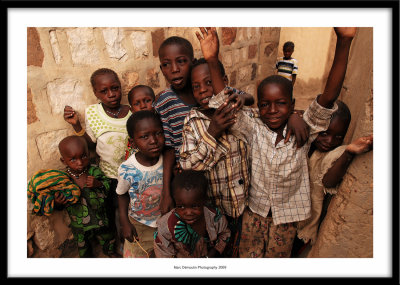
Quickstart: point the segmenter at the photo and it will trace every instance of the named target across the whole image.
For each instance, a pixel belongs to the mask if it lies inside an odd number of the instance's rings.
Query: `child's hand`
[[[350,39],[354,38],[354,37],[356,33],[357,28],[355,27],[335,27],[334,29],[336,34],[338,38],[350,38]]]
[[[225,130],[231,126],[236,122],[235,107],[233,103],[227,100],[217,109],[215,111],[211,119],[210,125],[209,126],[208,131],[213,137],[217,139],[219,137],[220,137],[224,130]]]
[[[291,135],[294,133],[296,138],[297,148],[299,148],[303,146],[308,139],[309,135],[309,130],[308,126],[303,119],[297,110],[297,112],[292,114],[291,114],[288,120],[286,137],[285,138],[284,143],[288,142]]]
[[[346,151],[353,154],[361,154],[367,152],[371,150],[373,145],[373,135],[368,136],[362,137],[361,137],[355,140],[350,144],[346,147]]]
[[[129,223],[122,225],[122,237],[128,241],[132,243],[134,241],[134,237],[138,242],[139,240],[139,239],[135,226],[130,223]]]
[[[73,126],[78,124],[79,120],[78,115],[73,108],[69,106],[65,106],[64,111],[64,120]]]
[[[54,198],[55,206],[57,207],[61,207],[65,205],[66,203],[67,205],[67,200],[66,198],[61,192],[57,191],[56,193],[55,191]]]
[[[204,57],[207,61],[213,59],[217,60],[218,59],[219,47],[219,41],[216,29],[215,27],[210,28],[210,27],[206,28],[200,28],[201,33],[202,31],[203,38],[198,31],[197,33],[196,31],[196,35],[200,43],[202,51]]]
[[[95,178],[94,176],[87,176],[86,181],[86,187],[90,188],[94,188],[102,186],[102,183],[96,179]]]

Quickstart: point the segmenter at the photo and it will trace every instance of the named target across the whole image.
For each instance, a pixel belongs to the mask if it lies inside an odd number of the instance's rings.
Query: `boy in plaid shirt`
[[[307,154],[313,140],[317,137],[318,133],[328,128],[331,116],[337,109],[335,102],[340,92],[346,71],[349,52],[352,40],[357,28],[335,28],[337,42],[334,61],[323,93],[316,98],[305,112],[303,117],[310,129],[310,136],[305,144],[298,149],[292,136],[287,143],[284,139],[287,132],[287,122],[294,109],[294,101],[292,97],[293,86],[291,82],[282,76],[275,75],[268,77],[261,82],[257,90],[258,104],[258,117],[246,109],[230,116],[237,121],[230,129],[240,132],[246,138],[251,149],[251,185],[249,191],[249,208],[245,210],[243,217],[241,242],[239,246],[239,257],[290,257],[293,241],[296,234],[296,222],[304,220],[310,217],[311,204]],[[210,101],[227,98],[223,91],[225,86],[217,68],[216,62],[218,57],[218,38],[214,27],[209,30],[201,29],[204,39],[197,33],[202,48],[203,54],[209,65],[213,87],[216,93],[221,92]],[[228,104],[227,100],[222,104]]]

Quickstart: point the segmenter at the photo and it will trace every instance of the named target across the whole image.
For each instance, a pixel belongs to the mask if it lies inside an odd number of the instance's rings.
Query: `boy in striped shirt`
[[[294,51],[294,43],[290,41],[287,41],[283,46],[283,52],[284,56],[283,57],[279,57],[276,63],[277,74],[282,76],[292,81],[292,85],[294,86],[296,79],[296,78],[298,71],[298,64],[296,59],[291,57]]]

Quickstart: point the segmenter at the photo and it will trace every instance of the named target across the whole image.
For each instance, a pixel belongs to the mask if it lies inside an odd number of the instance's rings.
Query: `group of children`
[[[90,249],[91,239],[95,236],[100,242],[104,253],[112,257],[204,257],[290,257],[296,235],[306,243],[315,240],[324,198],[324,189],[335,188],[341,181],[354,155],[368,151],[372,145],[372,136],[360,139],[336,151],[343,141],[350,120],[343,102],[336,102],[344,79],[351,42],[356,32],[356,28],[334,28],[338,38],[334,61],[323,93],[304,111],[294,109],[293,88],[295,77],[291,80],[279,75],[269,76],[261,82],[257,90],[257,108],[250,108],[256,102],[253,96],[230,86],[222,63],[218,60],[219,42],[216,28],[202,28],[196,33],[204,58],[195,60],[191,43],[183,38],[174,36],[165,40],[159,48],[160,69],[170,86],[156,97],[151,87],[143,85],[133,87],[128,94],[129,106],[121,104],[121,84],[117,74],[109,69],[98,69],[90,78],[94,93],[100,102],[86,108],[84,129],[81,125],[77,114],[69,105],[64,108],[64,118],[74,129],[75,135],[63,139],[59,145],[61,160],[66,166],[66,171],[59,171],[79,187],[78,199],[69,199],[61,184],[45,191],[55,209],[66,208],[71,218],[71,224],[81,257],[89,257],[93,255]],[[28,195],[35,204],[42,190],[37,187],[41,182],[42,172],[38,171],[28,184]],[[95,149],[100,159],[99,166],[90,165],[90,149]],[[290,60],[294,46],[285,47],[289,53],[283,59]],[[123,240],[123,250],[118,252],[117,240]],[[43,213],[40,208],[35,210],[37,214]]]

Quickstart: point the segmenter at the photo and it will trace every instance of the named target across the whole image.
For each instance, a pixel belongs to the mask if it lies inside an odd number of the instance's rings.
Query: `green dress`
[[[66,209],[71,220],[70,226],[74,235],[74,239],[77,241],[80,257],[87,257],[91,256],[90,245],[90,241],[95,237],[98,239],[103,248],[103,253],[108,254],[114,252],[115,242],[115,233],[112,232],[109,226],[109,221],[106,209],[105,202],[110,186],[110,181],[98,167],[94,166],[90,166],[88,170],[88,175],[96,177],[94,178],[103,183],[103,187],[92,188],[84,187],[81,191],[80,201],[75,204],[68,206]]]

